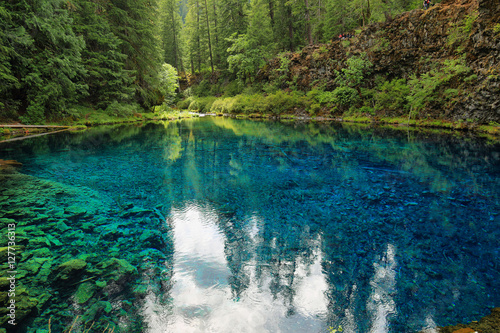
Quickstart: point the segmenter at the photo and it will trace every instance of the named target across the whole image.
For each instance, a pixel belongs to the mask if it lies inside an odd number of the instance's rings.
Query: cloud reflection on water
[[[168,314],[161,314],[149,311],[149,332],[286,332],[317,332],[326,331],[325,322],[327,307],[324,293],[328,287],[321,269],[322,258],[319,248],[320,240],[316,241],[315,259],[312,264],[306,260],[297,259],[292,285],[294,297],[291,304],[286,295],[272,292],[273,274],[266,263],[259,263],[252,254],[244,264],[243,269],[249,280],[248,284],[236,297],[231,284],[229,264],[227,257],[229,243],[220,228],[217,215],[209,208],[192,204],[181,210],[172,209],[171,220],[175,251],[174,262],[173,286],[170,292],[172,305]],[[253,217],[246,229],[250,243],[248,247],[254,251],[258,246],[259,236],[258,217]]]

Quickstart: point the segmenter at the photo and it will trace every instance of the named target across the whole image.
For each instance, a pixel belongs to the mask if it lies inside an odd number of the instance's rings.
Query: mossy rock
[[[5,263],[7,260],[9,252],[9,247],[0,247],[0,261],[1,263]],[[21,245],[15,245],[17,246],[11,247],[11,252],[16,254],[16,257],[20,254],[25,247]],[[12,247],[14,250],[15,251],[12,251]]]
[[[111,303],[110,303],[106,301],[98,301],[91,306],[89,310],[86,311],[82,318],[83,322],[89,322],[94,321],[98,313],[106,312],[107,313],[111,312],[112,308]]]
[[[111,278],[113,280],[117,281],[130,276],[137,274],[137,269],[128,262],[123,259],[112,258],[112,259],[107,260],[98,264],[97,267],[101,272],[100,273],[102,276]]]
[[[65,208],[64,213],[71,217],[77,217],[85,215],[87,212],[87,210],[79,206],[74,206],[74,205]]]
[[[116,274],[130,274],[137,273],[137,271],[135,267],[130,264],[130,263],[123,259],[112,258],[100,264],[100,267],[108,271],[110,270]]]
[[[15,304],[16,306],[16,322],[22,322],[22,319],[31,313],[38,304],[38,300],[29,296],[25,288],[23,287],[17,287],[16,290]],[[5,304],[7,303],[3,303],[3,305],[0,309],[0,325],[4,324],[9,318],[5,315],[9,312]],[[3,301],[8,303],[9,298]]]
[[[80,284],[74,296],[77,303],[82,304],[87,302],[94,294],[96,290],[97,289],[95,284],[90,282],[86,282],[81,284]]]
[[[0,290],[8,290],[10,285],[10,279],[9,281],[8,277],[0,277]]]
[[[58,266],[57,271],[58,273],[56,279],[62,282],[73,282],[74,279],[80,276],[85,269],[87,264],[84,260],[80,259],[72,259]]]
[[[49,260],[50,261],[46,261],[42,266],[37,276],[37,279],[41,282],[47,282],[48,278],[52,271],[51,266],[52,268],[52,262]]]

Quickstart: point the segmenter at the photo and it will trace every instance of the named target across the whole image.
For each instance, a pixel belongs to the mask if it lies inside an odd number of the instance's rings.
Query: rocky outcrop
[[[299,89],[307,90],[319,83],[324,84],[327,89],[335,89],[335,70],[339,71],[345,67],[345,62],[348,57],[366,52],[368,58],[373,64],[373,70],[368,80],[373,87],[376,75],[382,75],[388,79],[399,78],[409,79],[411,75],[421,75],[448,59],[455,59],[465,56],[466,65],[471,69],[471,79],[454,99],[451,108],[448,104],[446,109],[432,110],[433,117],[451,120],[472,120],[483,123],[500,122],[500,2],[496,0],[445,0],[425,11],[419,9],[403,13],[389,22],[373,24],[355,32],[355,36],[347,40],[336,40],[326,44],[305,47],[301,52],[285,55],[290,61],[288,76],[289,81],[295,81]],[[273,81],[282,61],[276,57],[257,75],[260,81]],[[453,81],[448,82],[449,88],[456,88],[458,83]]]

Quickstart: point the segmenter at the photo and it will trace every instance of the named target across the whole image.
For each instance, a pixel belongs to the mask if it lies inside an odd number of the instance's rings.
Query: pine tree
[[[121,52],[127,56],[125,63],[126,69],[134,72],[136,76],[135,84],[136,98],[139,103],[144,107],[148,109],[160,102],[160,97],[157,89],[159,84],[158,77],[158,71],[161,66],[161,43],[158,39],[157,5],[155,0],[116,0],[111,3],[107,3],[107,13],[113,33],[121,40],[120,44]]]
[[[173,0],[161,0],[159,8],[160,12],[159,14],[160,20],[162,42],[164,54],[163,61],[172,65],[179,71],[184,71],[182,57],[183,52],[182,49],[181,32],[183,27],[182,24],[182,19],[180,13],[180,2]]]
[[[72,11],[74,19],[74,30],[83,37],[86,45],[82,52],[82,61],[87,72],[85,78],[85,82],[89,88],[89,94],[88,102],[95,107],[104,109],[112,103],[117,102],[126,103],[131,101],[133,97],[134,91],[132,84],[135,78],[133,71],[125,69],[125,63],[126,55],[120,51],[120,46],[121,42],[116,35],[113,34],[109,23],[106,19],[104,8],[94,1],[80,0],[75,3],[76,8]]]
[[[61,0],[46,0],[42,2],[25,0],[16,2],[7,2],[5,8],[10,13],[12,28],[18,32],[17,38],[11,39],[11,45],[15,52],[10,54],[12,76],[16,77],[18,81],[15,88],[16,100],[21,101],[20,112],[22,113],[21,120],[27,123],[36,123],[43,122],[46,117],[63,115],[71,104],[76,103],[81,96],[86,96],[88,88],[82,80],[86,73],[81,60],[81,52],[85,45],[83,38],[76,36],[72,28],[73,23],[68,12],[68,4]]]

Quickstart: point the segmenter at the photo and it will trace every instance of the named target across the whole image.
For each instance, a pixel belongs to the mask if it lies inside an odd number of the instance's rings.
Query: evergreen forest
[[[80,118],[95,110],[117,117],[128,116],[137,112],[153,112],[157,105],[178,105],[185,108],[197,97],[211,96],[209,110],[216,97],[237,95],[250,87],[272,59],[281,59],[282,72],[286,71],[289,60],[282,55],[299,51],[305,47],[338,40],[341,33],[355,34],[364,27],[376,22],[387,22],[403,12],[422,8],[421,0],[147,0],[5,0],[0,2],[0,105],[1,119],[17,121],[27,124],[42,123],[70,117]],[[343,97],[350,104],[363,92],[353,86],[363,77],[350,80],[347,72],[335,81],[337,85],[345,85],[333,98],[338,101]],[[368,73],[372,64],[362,54],[350,60],[361,74]],[[189,82],[182,90],[193,85],[188,78],[194,78],[195,86],[184,95],[179,87],[179,78]],[[408,94],[407,87],[395,81],[386,90],[401,90],[402,95]],[[293,81],[285,85],[275,84],[272,93],[293,85]],[[266,88],[261,85],[257,89],[260,94],[266,94]],[[315,109],[324,105],[319,102],[307,107]],[[280,68],[275,71],[279,80]]]

